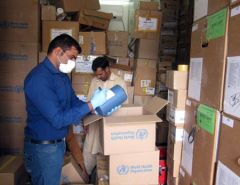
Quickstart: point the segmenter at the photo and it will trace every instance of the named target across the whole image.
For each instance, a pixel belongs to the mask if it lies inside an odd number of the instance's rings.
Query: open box
[[[156,115],[167,103],[167,101],[161,98],[157,97],[152,97],[147,103],[142,106],[130,105],[121,107],[119,110],[108,117],[102,117],[95,115],[91,115],[85,118],[83,122],[85,126],[91,124],[100,124],[100,140],[102,147],[104,156],[105,155],[129,153],[147,152],[155,150],[155,144],[156,122],[163,121]]]

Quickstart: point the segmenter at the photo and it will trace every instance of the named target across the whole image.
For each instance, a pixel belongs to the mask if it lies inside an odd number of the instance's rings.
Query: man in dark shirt
[[[105,103],[106,99],[106,89],[100,90],[96,90],[89,102],[80,101],[76,96],[72,88],[70,80],[66,73],[70,73],[75,66],[75,60],[77,55],[81,53],[81,49],[78,43],[71,37],[65,34],[62,34],[51,41],[48,49],[47,56],[44,61],[34,68],[27,76],[24,83],[24,89],[26,102],[27,118],[27,125],[25,129],[24,156],[26,169],[30,174],[34,185],[59,185],[60,183],[61,170],[65,151],[65,135],[66,137],[70,125],[79,123],[82,118],[99,106]]]

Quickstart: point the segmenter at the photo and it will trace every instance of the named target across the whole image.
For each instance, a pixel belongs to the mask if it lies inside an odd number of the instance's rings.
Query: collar
[[[50,72],[55,73],[60,73],[60,71],[55,68],[55,67],[48,58],[49,57],[45,57],[44,62],[43,60],[43,65],[48,68]]]

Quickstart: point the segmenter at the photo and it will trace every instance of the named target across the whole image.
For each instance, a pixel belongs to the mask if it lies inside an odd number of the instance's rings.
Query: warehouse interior
[[[67,75],[75,96],[82,102],[89,102],[89,92],[93,82],[97,75],[93,68],[94,61],[101,57],[109,63],[110,73],[119,77],[126,86],[126,98],[115,107],[111,107],[111,113],[101,115],[96,108],[76,123],[69,123],[66,127],[72,135],[67,134],[61,139],[66,145],[59,180],[59,185],[240,185],[240,149],[239,145],[240,117],[240,33],[238,28],[240,24],[240,0],[78,0],[9,0],[0,2],[0,79],[0,185],[35,185],[30,172],[26,170],[26,164],[30,159],[25,157],[26,126],[31,122],[29,104],[26,99],[25,80],[32,70],[49,60],[49,47],[51,42],[61,34],[68,34],[80,45],[81,51],[74,60],[75,68]],[[97,125],[98,132],[94,134],[102,151],[94,153],[95,164],[89,173],[84,156],[84,148],[92,125]],[[77,147],[71,145],[69,141],[70,136],[77,143]],[[37,185],[56,185],[39,181]],[[45,145],[44,142],[35,142],[36,145]]]

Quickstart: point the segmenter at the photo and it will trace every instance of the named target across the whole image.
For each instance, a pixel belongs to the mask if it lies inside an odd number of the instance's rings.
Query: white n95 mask
[[[71,72],[75,67],[75,61],[68,59],[67,64],[61,63],[60,62],[59,69],[60,71],[64,73],[71,73]]]

